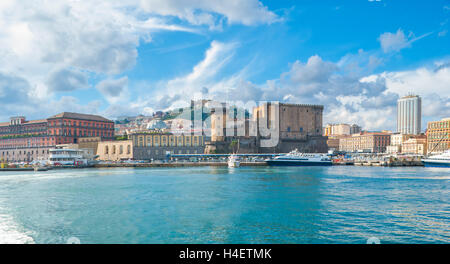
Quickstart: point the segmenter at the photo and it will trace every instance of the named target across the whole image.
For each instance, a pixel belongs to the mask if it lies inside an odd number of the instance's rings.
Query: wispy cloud
[[[432,34],[433,34],[433,32],[429,32],[424,34],[417,37],[415,37],[413,33],[410,33],[408,37],[407,38],[402,29],[398,29],[396,33],[386,32],[380,35],[378,39],[381,45],[382,49],[385,53],[393,52],[393,51],[397,52],[405,48],[411,47],[411,44]]]

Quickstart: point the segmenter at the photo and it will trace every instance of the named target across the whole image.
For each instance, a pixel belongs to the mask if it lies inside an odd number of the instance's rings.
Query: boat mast
[[[435,149],[441,142],[441,140],[442,142],[444,138],[448,136],[448,131],[446,134],[442,136],[440,140],[436,143],[435,144],[434,146],[430,151],[431,154]]]

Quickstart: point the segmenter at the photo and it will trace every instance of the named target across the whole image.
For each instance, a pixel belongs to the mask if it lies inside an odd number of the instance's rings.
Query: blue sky
[[[269,1],[247,0],[221,1],[145,0],[115,1],[60,1],[52,5],[45,1],[25,1],[5,0],[0,5],[0,117],[4,120],[13,115],[25,115],[29,118],[41,118],[63,111],[73,111],[101,114],[111,118],[123,115],[150,114],[155,111],[181,106],[193,98],[206,97],[219,100],[242,101],[276,100],[294,103],[315,103],[325,105],[324,122],[340,122],[357,123],[370,130],[389,129],[395,130],[395,101],[408,93],[417,93],[423,97],[423,127],[428,121],[450,116],[450,36],[449,32],[450,0],[422,1],[365,0],[341,1]]]

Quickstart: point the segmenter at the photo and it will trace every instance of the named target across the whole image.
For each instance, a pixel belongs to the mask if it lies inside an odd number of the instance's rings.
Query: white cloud
[[[25,89],[24,93],[29,94],[37,101],[58,101],[53,92],[88,88],[89,76],[95,75],[99,79],[104,78],[108,80],[134,67],[138,54],[138,46],[143,42],[152,41],[154,31],[180,31],[196,33],[205,29],[205,25],[212,29],[217,29],[226,23],[250,25],[274,22],[279,18],[257,0],[209,1],[189,1],[179,0],[162,1],[130,0],[126,1],[112,0],[107,1],[99,0],[80,1],[74,0],[47,1],[43,0],[0,0],[0,71],[4,79],[19,78],[28,85],[20,86],[22,82],[9,82],[6,88],[8,93],[18,89]],[[200,65],[190,77],[193,83],[201,83],[203,76],[196,76],[204,66]],[[18,102],[16,97],[7,97],[10,103]],[[114,102],[114,97],[109,95],[108,100]],[[26,115],[28,110],[24,108],[21,112]],[[14,76],[20,72],[20,77]]]
[[[175,16],[181,19],[186,20],[190,23],[196,25],[200,25],[204,24],[208,25],[212,28],[217,27],[221,22],[220,18],[216,15],[221,15],[227,18],[228,22],[234,24],[240,23],[246,25],[252,25],[264,23],[271,23],[277,21],[278,17],[260,2],[257,0],[247,0],[243,1],[237,0],[222,1],[202,0],[142,0],[141,4],[145,11],[162,15],[166,15]]]
[[[96,87],[110,103],[116,103],[121,100],[125,100],[126,99],[126,95],[128,92],[128,76],[127,78],[126,76],[118,79],[107,79],[102,81],[96,85]]]
[[[378,39],[384,52],[386,53],[393,52],[397,52],[405,48],[407,48],[411,47],[411,44],[416,41],[428,36],[432,34],[434,32],[429,32],[422,35],[416,38],[413,32],[409,33],[408,37],[406,37],[402,29],[398,29],[396,33],[394,33],[386,32],[380,35]]]
[[[66,92],[73,91],[79,89],[84,89],[89,88],[88,75],[85,73],[75,69],[58,69],[51,73],[48,80],[47,84],[48,84],[49,91],[58,92]]]
[[[202,61],[195,65],[189,74],[159,83],[157,92],[130,103],[130,107],[126,109],[119,105],[112,105],[107,109],[106,113],[110,114],[131,113],[135,114],[185,106],[193,98],[199,99],[204,97],[221,101],[229,100],[246,102],[253,100],[276,100],[294,103],[309,103],[325,105],[324,118],[324,123],[333,122],[356,123],[369,130],[396,129],[396,102],[398,98],[410,92],[417,93],[423,97],[424,120],[434,119],[449,115],[450,97],[450,68],[445,61],[438,62],[434,69],[424,68],[401,72],[387,72],[376,75],[363,75],[364,71],[354,70],[355,62],[359,68],[370,67],[373,61],[374,54],[361,51],[355,56],[345,56],[337,62],[324,61],[319,55],[311,56],[306,62],[296,61],[291,64],[289,70],[281,74],[278,79],[270,80],[262,84],[254,84],[248,80],[247,69],[243,69],[233,74],[223,76],[223,70],[231,60],[239,45],[235,43],[224,43],[213,40]]]
[[[410,47],[410,43],[409,43],[407,38],[404,33],[401,29],[398,29],[396,33],[392,33],[388,32],[381,34],[379,38],[380,43],[383,50],[386,53],[393,51],[399,51],[404,48],[409,47]]]
[[[423,67],[414,70],[394,72],[387,72],[377,75],[373,75],[366,78],[365,81],[383,80],[386,83],[387,93],[398,95],[399,97],[404,96],[410,93],[420,95],[422,98],[423,127],[425,127],[426,122],[443,118],[450,117],[450,69],[447,62],[439,65],[435,68]],[[391,117],[395,120],[395,116]]]
[[[30,86],[26,79],[17,76],[9,75],[4,74],[0,72],[0,102],[1,102],[0,106],[10,105],[17,103],[21,103],[25,102],[30,99],[29,90]],[[6,109],[2,109],[3,107],[0,110],[6,111]]]
[[[448,30],[445,29],[445,30],[440,31],[438,34],[439,37],[443,37],[447,35],[448,31]]]
[[[181,95],[181,99],[188,101],[193,98],[200,98],[202,95],[202,90],[204,87],[208,87],[210,92],[216,92],[216,89],[222,89],[219,87],[211,87],[218,84],[217,76],[220,71],[229,63],[234,54],[235,49],[238,44],[236,43],[224,43],[216,41],[213,41],[209,49],[205,52],[205,56],[203,60],[193,67],[192,71],[187,75],[170,80],[162,84],[163,89],[169,91],[172,95],[177,93]]]
[[[296,61],[290,65],[290,69],[286,72],[281,74],[279,79],[270,80],[262,84],[255,84],[247,80],[247,73],[245,68],[234,74],[219,78],[221,70],[225,67],[232,57],[238,44],[222,43],[214,41],[206,52],[203,60],[193,67],[192,72],[188,74],[163,83],[157,95],[137,102],[141,109],[147,106],[156,106],[166,109],[184,106],[193,98],[198,99],[202,97],[222,101],[239,101],[243,102],[265,100],[275,100],[294,103],[307,103],[322,104],[326,106],[324,116],[325,122],[342,122],[357,123],[369,129],[376,129],[380,125],[393,125],[388,120],[393,112],[398,95],[387,90],[383,79],[374,78],[369,83],[368,79],[362,79],[349,70],[346,62],[341,61],[337,63],[325,61],[318,55],[312,56],[305,62]],[[370,65],[370,58],[365,62]]]
[[[444,67],[438,70],[423,67],[415,70],[385,73],[381,74],[380,77],[385,79],[389,91],[396,93],[400,95],[405,95],[410,92],[422,95],[439,94],[442,96],[450,96],[450,67]]]

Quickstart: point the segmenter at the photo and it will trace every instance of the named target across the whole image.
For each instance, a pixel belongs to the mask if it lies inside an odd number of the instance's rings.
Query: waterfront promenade
[[[220,167],[227,166],[227,161],[175,161],[177,162],[169,161],[156,161],[154,162],[142,162],[130,163],[118,162],[98,163],[87,167],[92,168],[156,168],[160,167],[167,168],[192,167],[207,167],[205,166]],[[351,160],[333,160],[333,165],[338,166],[371,166],[394,167],[422,167],[423,163],[419,160],[400,159],[400,160],[389,161],[371,160],[359,161]],[[26,167],[9,167],[5,166],[4,168],[0,168],[0,172],[15,171],[32,171],[36,169],[30,166]],[[261,166],[268,166],[266,161],[242,161],[239,165],[244,167]],[[62,169],[72,169],[87,168],[82,166],[55,166],[53,167],[50,166],[39,168],[39,170]]]

